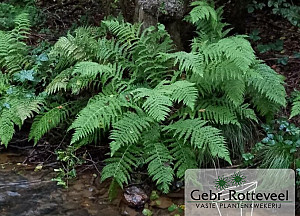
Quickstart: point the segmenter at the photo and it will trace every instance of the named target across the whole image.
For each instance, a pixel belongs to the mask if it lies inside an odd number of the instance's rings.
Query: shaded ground
[[[279,16],[274,15],[269,12],[258,11],[248,16],[248,19],[246,23],[246,32],[249,36],[253,31],[259,30],[259,36],[261,39],[257,41],[252,41],[253,46],[256,51],[257,56],[264,61],[275,70],[286,78],[285,80],[286,84],[286,90],[289,97],[293,97],[293,91],[300,91],[300,56],[296,57],[295,54],[300,52],[300,28],[294,26],[287,20]],[[283,43],[283,49],[278,51],[273,50],[263,53],[259,52],[258,47],[259,45],[263,45],[271,43],[276,43],[277,40],[281,40]],[[286,109],[284,109],[280,115],[288,117],[291,111],[291,107],[292,99],[288,100],[288,105]],[[300,117],[296,117],[292,119],[292,123],[300,124]],[[286,66],[279,62],[283,60],[288,62],[283,62]]]
[[[256,42],[253,42],[254,48],[256,49],[258,57],[266,62],[270,66],[278,72],[286,77],[286,81],[287,85],[286,88],[289,95],[295,89],[299,90],[300,88],[299,84],[300,80],[300,58],[295,58],[294,53],[300,53],[300,28],[293,26],[290,22],[283,18],[266,12],[252,13],[247,23],[247,33],[249,34],[255,30],[259,30],[261,39]],[[284,45],[282,51],[272,51],[261,53],[256,48],[258,44],[262,44],[273,43],[277,40],[282,40]],[[284,65],[278,63],[278,59],[283,57],[289,57],[288,64]]]
[[[143,209],[131,208],[129,206],[128,199],[133,201],[138,199],[137,194],[131,193],[133,187],[137,187],[140,191],[144,185],[132,185],[126,188],[123,193],[120,189],[115,201],[110,202],[108,196],[108,190],[110,182],[105,182],[101,183],[96,171],[85,170],[78,175],[77,179],[71,182],[68,189],[64,189],[56,185],[51,179],[56,175],[51,168],[46,168],[34,171],[36,166],[23,163],[26,159],[26,154],[20,153],[11,153],[8,152],[0,154],[0,216],[54,216],[94,216],[98,215],[113,216],[121,215],[136,216],[140,216]],[[159,206],[154,202],[148,202],[145,206],[153,211],[155,215],[164,216],[173,215],[177,212],[169,213],[167,208],[174,203],[179,204],[183,204],[183,193],[181,191],[177,193],[172,193],[167,196],[161,196],[159,199]],[[146,189],[147,193],[143,191],[146,197],[150,198],[149,189]],[[124,198],[126,193],[127,199]],[[127,198],[132,195],[130,199]]]

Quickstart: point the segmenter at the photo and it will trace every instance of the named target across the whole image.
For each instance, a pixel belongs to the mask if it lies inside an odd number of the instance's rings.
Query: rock
[[[158,16],[157,15],[171,18],[180,19],[183,17],[184,13],[184,6],[183,1],[173,0],[139,0],[138,2],[141,8],[146,12],[154,16]]]
[[[135,186],[131,186],[131,187],[126,188],[124,192],[124,197],[128,205],[135,208],[139,208],[143,207],[144,204],[148,201],[148,197],[147,195],[142,189]]]

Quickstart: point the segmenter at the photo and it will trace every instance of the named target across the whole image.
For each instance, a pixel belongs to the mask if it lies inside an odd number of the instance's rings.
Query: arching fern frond
[[[174,172],[171,166],[173,159],[173,158],[170,153],[166,146],[162,143],[149,143],[147,144],[146,145],[145,150],[144,150],[148,156],[145,162],[148,163],[148,172],[149,174],[156,183],[163,193],[168,193],[169,191],[169,187],[171,184],[173,180]]]
[[[72,67],[63,71],[59,74],[51,81],[47,87],[46,86],[45,92],[50,95],[56,93],[61,90],[67,91],[67,86],[70,79],[73,68]]]
[[[205,1],[194,1],[196,2],[192,2],[191,5],[193,8],[190,13],[190,14],[187,19],[191,21],[191,23],[195,24],[200,21],[205,19],[206,20],[210,20],[210,19],[214,22],[216,22],[218,18],[218,16],[215,9]]]
[[[286,104],[286,98],[285,100],[286,93],[285,89],[283,85],[284,84],[282,76],[278,74],[268,66],[264,64],[259,64],[253,69],[257,70],[262,77],[252,77],[247,80],[247,84],[251,86],[250,87],[254,88],[256,92],[262,95],[270,101],[275,103],[281,106],[285,106]],[[254,104],[258,106],[260,105],[256,104]]]
[[[186,73],[190,72],[199,76],[203,76],[204,64],[204,59],[201,53],[193,54],[195,53],[188,53],[181,51],[182,52],[178,52],[170,54],[164,54],[166,53],[160,54],[160,55],[167,60],[170,59],[175,59],[174,64],[175,65],[179,64],[179,69],[182,73]]]
[[[35,144],[36,144],[38,140],[53,128],[57,127],[60,123],[67,121],[70,116],[70,115],[74,114],[74,111],[78,110],[81,106],[78,105],[81,104],[77,101],[73,102],[69,102],[53,108],[48,111],[44,113],[42,113],[36,116],[32,125],[31,128],[29,136],[29,140],[33,139]]]
[[[28,56],[26,56],[28,52],[28,47],[24,41],[29,33],[30,27],[30,23],[28,18],[28,14],[22,13],[15,18],[15,27],[12,32],[6,32],[0,31],[0,68],[3,68],[5,72],[12,74],[12,73],[20,71],[23,67],[28,61]]]
[[[289,118],[291,119],[292,118],[300,114],[300,95],[298,95],[293,101],[291,114]]]
[[[244,102],[244,97],[246,89],[245,82],[242,80],[237,79],[235,80],[230,80],[224,83],[224,87],[223,88],[225,92],[226,96],[235,106],[239,106],[240,105]]]
[[[142,114],[138,114],[131,112],[126,112],[120,120],[113,124],[113,129],[111,130],[110,139],[114,140],[110,143],[111,153],[111,155],[115,155],[114,154],[120,147],[129,145],[137,143],[141,137],[142,133],[146,130],[150,128],[151,124],[152,121],[153,123],[153,119],[147,116]]]
[[[41,107],[43,103],[43,99],[41,98],[37,98],[15,97],[7,100],[6,105],[6,107],[1,110],[0,113],[0,138],[1,144],[3,144],[7,146],[9,142],[12,138],[15,131],[14,126],[15,125],[21,127],[24,121],[28,118],[29,118],[33,117],[34,113],[39,113]]]
[[[72,73],[73,78],[71,79],[69,84],[73,94],[78,94],[81,90],[85,88],[94,81],[98,81],[96,80],[99,79],[98,84],[103,83],[101,84],[105,84],[109,78],[115,77],[117,75],[114,70],[114,68],[110,65],[106,65],[100,64],[93,62],[80,62],[75,65],[73,70]]]
[[[56,65],[56,70],[60,71],[74,65],[76,63],[82,61],[89,61],[94,60],[97,49],[98,44],[96,40],[94,35],[89,34],[89,32],[81,31],[77,31],[75,36],[68,34],[67,37],[61,37],[55,44],[49,55],[51,59],[58,59],[58,63]]]
[[[197,89],[193,83],[186,81],[178,81],[172,84],[164,85],[166,82],[162,82],[153,89],[141,88],[137,89],[131,92],[134,96],[135,100],[139,100],[143,98],[147,98],[146,99],[142,106],[146,113],[158,121],[161,121],[165,119],[170,111],[170,109],[174,102],[182,102],[186,105],[193,109],[198,95]]]
[[[142,107],[148,115],[152,117],[156,120],[159,121],[163,121],[167,116],[173,103],[172,104],[172,99],[166,94],[166,90],[158,89],[157,89],[138,88],[132,92],[136,101],[142,99],[142,98],[146,98],[145,102],[143,103]]]
[[[203,54],[205,57],[205,61],[219,61],[225,58],[228,60],[232,61],[238,67],[243,71],[245,71],[249,69],[250,65],[254,62],[256,58],[254,54],[254,52],[251,46],[250,42],[245,39],[244,36],[232,36],[220,40],[216,43],[214,43],[210,44],[203,49]]]
[[[130,173],[132,172],[132,168],[136,166],[138,159],[137,155],[139,155],[141,151],[137,146],[133,145],[129,145],[127,146],[122,148],[117,152],[114,155],[114,156],[105,160],[106,165],[103,169],[101,175],[101,181],[103,181],[109,178],[113,178],[119,185],[122,189],[124,184],[128,184],[128,183],[130,179]]]
[[[194,83],[186,81],[178,81],[164,88],[168,89],[166,90],[171,90],[171,94],[170,96],[174,102],[181,102],[192,109],[193,111],[198,95],[198,91]]]
[[[180,141],[176,141],[178,142],[174,142],[170,145],[171,149],[171,153],[176,162],[175,161],[174,170],[177,170],[176,175],[179,179],[183,178],[187,169],[196,169],[197,167],[197,162],[195,152],[189,145]]]
[[[68,130],[73,130],[75,131],[72,138],[71,143],[74,143],[83,138],[93,133],[97,129],[107,129],[122,116],[123,111],[123,107],[129,107],[129,103],[124,99],[123,100],[122,95],[118,96],[114,95],[107,95],[99,94],[90,101],[85,108],[80,111],[75,120],[72,124]]]
[[[221,131],[215,128],[210,126],[206,126],[207,122],[198,118],[199,119],[194,119],[180,120],[163,128],[163,130],[168,132],[173,133],[173,137],[177,137],[178,139],[182,139],[185,144],[188,140],[194,148],[201,149],[208,149],[213,157],[218,157],[224,159],[230,163],[231,162],[228,150],[225,144],[225,138],[221,135]]]
[[[115,19],[116,20],[107,20],[102,22],[107,26],[107,27],[111,33],[117,36],[118,40],[119,41],[124,44],[127,44],[128,47],[131,47],[139,38],[140,34],[141,24],[132,24],[123,22],[119,22],[119,21]]]
[[[200,103],[198,107],[199,109],[197,110],[200,110],[198,114],[200,116],[205,120],[210,122],[214,124],[224,125],[227,124],[231,124],[235,125],[240,126],[237,115],[235,114],[234,110],[233,110],[226,106],[219,104],[218,105],[216,104],[204,103],[207,102],[209,101],[202,101],[203,103]]]
[[[29,33],[31,24],[30,25],[29,14],[25,13],[20,13],[22,14],[17,15],[15,19],[14,20],[15,26],[12,32],[13,36],[17,39],[15,40],[21,41],[28,38]]]

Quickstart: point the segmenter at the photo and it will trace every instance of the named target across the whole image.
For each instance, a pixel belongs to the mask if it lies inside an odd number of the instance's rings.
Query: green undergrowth
[[[168,193],[173,182],[184,177],[185,169],[210,165],[218,161],[224,164],[232,164],[233,150],[251,136],[252,125],[256,125],[259,119],[270,120],[286,103],[283,77],[277,73],[257,58],[246,36],[242,35],[228,36],[230,29],[222,20],[222,9],[216,9],[204,0],[191,3],[192,10],[185,20],[195,26],[196,34],[190,45],[190,52],[175,51],[172,39],[161,23],[143,30],[142,25],[124,22],[121,18],[110,18],[103,21],[100,27],[81,27],[58,40],[49,51],[45,50],[34,56],[25,42],[30,28],[28,15],[22,13],[14,20],[14,29],[10,31],[1,31],[0,44],[0,138],[2,144],[8,145],[15,131],[15,125],[21,127],[25,120],[34,117],[29,136],[35,144],[52,129],[57,128],[71,136],[70,145],[74,151],[86,145],[105,145],[108,139],[110,151],[102,172],[101,180],[112,179],[113,184],[122,187],[131,182],[131,173],[145,168],[148,174],[162,192]]]

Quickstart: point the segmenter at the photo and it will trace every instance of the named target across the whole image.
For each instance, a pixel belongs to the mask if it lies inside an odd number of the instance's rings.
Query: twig
[[[67,134],[65,134],[63,138],[59,144],[55,149],[55,151],[60,147],[65,139]],[[47,162],[51,157],[53,155],[49,155],[48,157],[43,163]],[[54,152],[54,154],[55,154],[55,153]]]
[[[23,147],[14,145],[10,145],[10,147],[11,147],[23,150],[26,149],[32,149],[32,146],[27,146]]]
[[[11,143],[21,143],[29,140],[27,139],[29,138],[25,138],[23,139],[10,142]],[[11,146],[11,145],[10,144],[10,146]]]
[[[298,60],[300,60],[299,57],[291,56],[278,56],[277,54],[277,57],[270,58],[266,59],[263,60],[266,61],[272,61],[287,57],[289,61],[290,60],[297,60],[292,62],[297,62],[298,63],[297,59]]]
[[[95,168],[100,175],[101,175],[101,173],[97,167],[95,162],[93,161],[92,157],[88,151],[89,157],[92,159],[88,160],[90,159],[85,159],[92,162]]]

